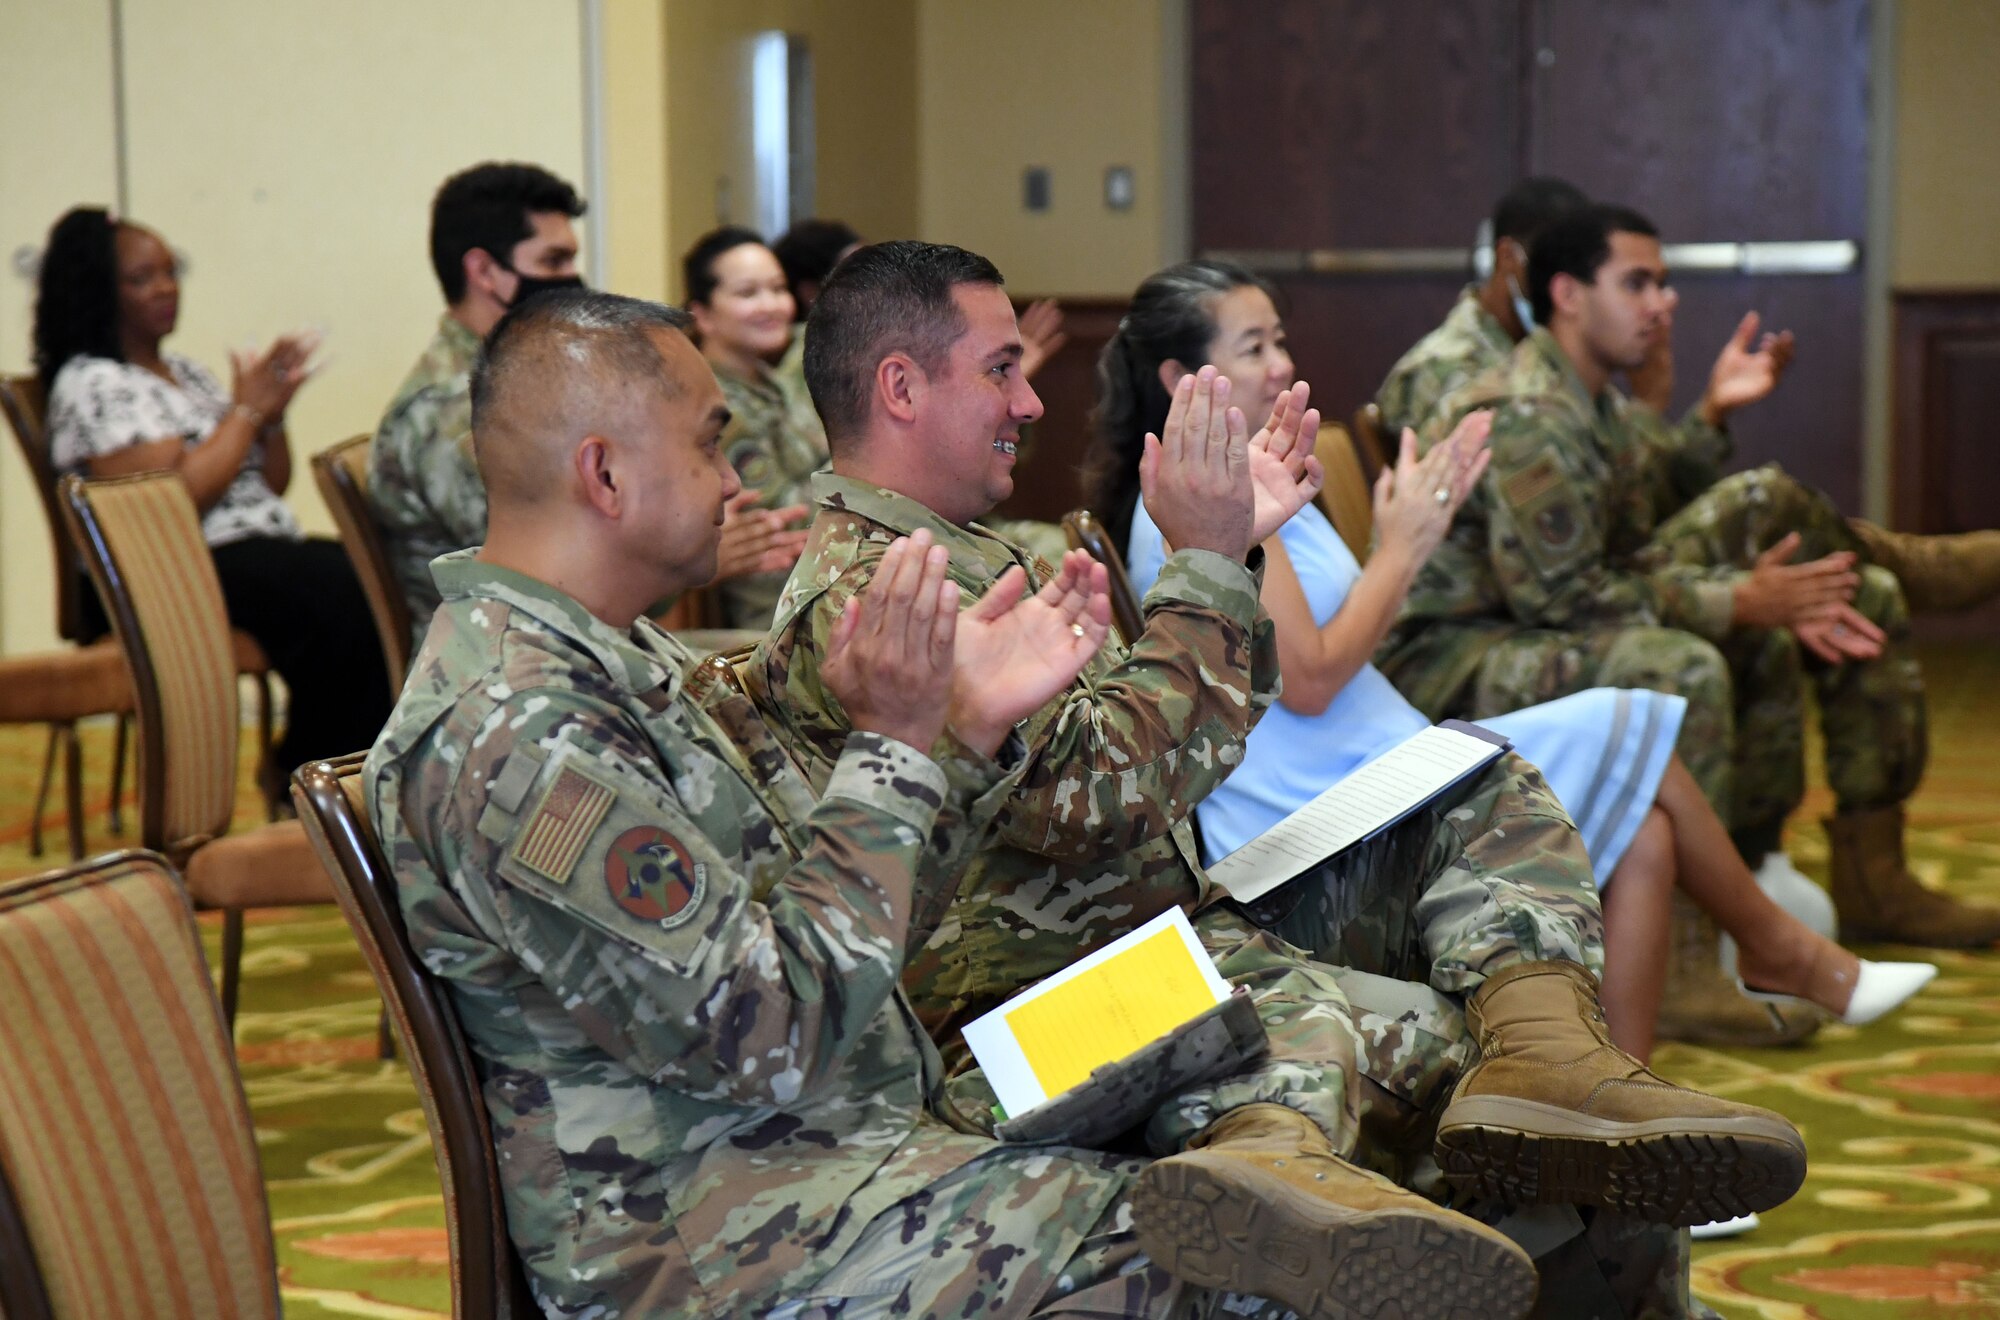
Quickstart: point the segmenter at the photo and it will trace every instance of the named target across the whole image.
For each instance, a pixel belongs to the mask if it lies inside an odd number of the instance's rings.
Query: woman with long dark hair
[[[372,619],[358,581],[338,542],[306,538],[281,498],[293,472],[285,411],[307,377],[311,337],[281,336],[260,353],[234,356],[229,391],[202,365],[162,347],[177,325],[180,294],[178,263],[157,233],[98,208],[75,208],[54,224],[42,259],[34,324],[35,365],[46,392],[49,456],[57,470],[101,477],[173,470],[185,483],[200,513],[232,626],[253,636],[287,685],[287,720],[272,768],[284,775],[305,761],[360,750],[374,742],[391,705]],[[94,593],[86,592],[86,626],[97,634],[109,629]]]
[[[1602,999],[1614,1040],[1642,1061],[1650,1054],[1665,971],[1671,890],[1676,883],[1737,940],[1743,979],[1855,1022],[1871,1020],[1904,1001],[1935,973],[1928,964],[1868,964],[1802,924],[1762,893],[1701,791],[1672,752],[1685,701],[1649,690],[1595,689],[1485,722],[1512,738],[1517,752],[1540,767],[1575,819],[1591,854],[1604,903],[1607,953]],[[1225,855],[1428,722],[1368,663],[1421,566],[1484,468],[1485,417],[1477,413],[1420,460],[1411,434],[1374,492],[1378,546],[1363,569],[1319,510],[1309,505],[1266,544],[1265,604],[1276,626],[1283,694],[1249,739],[1243,764],[1196,810],[1211,856]],[[1100,362],[1091,505],[1125,545],[1134,587],[1144,591],[1165,558],[1161,540],[1140,499],[1137,462],[1147,434],[1162,431],[1175,383],[1204,364],[1215,365],[1250,418],[1304,406],[1272,290],[1248,270],[1224,261],[1198,261],[1171,267],[1144,281]]]

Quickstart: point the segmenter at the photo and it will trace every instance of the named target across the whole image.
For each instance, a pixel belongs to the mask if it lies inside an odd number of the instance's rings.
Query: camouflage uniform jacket
[[[1147,629],[1129,651],[1112,638],[1069,690],[1019,726],[1027,751],[1021,784],[996,818],[997,838],[978,848],[943,926],[905,970],[905,985],[932,1035],[943,1042],[963,1021],[1176,904],[1192,910],[1210,896],[1188,821],[1194,805],[1240,761],[1244,739],[1280,687],[1273,626],[1258,602],[1259,573],[1208,551],[1173,554],[1146,599]],[[779,606],[776,624],[747,668],[746,687],[816,785],[826,783],[847,728],[845,715],[820,680],[820,658],[831,626],[848,598],[863,588],[891,539],[922,527],[950,552],[951,576],[975,600],[1011,565],[1025,568],[1032,590],[1049,579],[1051,567],[977,523],[960,528],[907,497],[830,473],[813,480],[818,516]]]
[[[996,767],[945,769],[892,738],[854,733],[821,785],[806,784],[716,658],[701,662],[645,619],[621,634],[548,585],[478,561],[467,551],[435,565],[443,602],[397,709],[366,765],[367,805],[395,873],[411,942],[449,991],[479,1064],[501,1162],[510,1230],[551,1313],[565,1316],[748,1315],[812,1284],[875,1215],[994,1146],[949,1131],[927,1112],[943,1073],[939,1059],[900,988],[914,871],[963,863],[930,846],[934,829],[967,838],[1011,787]]]
[[[1737,570],[1669,562],[1664,552],[1648,544],[1660,519],[1657,496],[1663,457],[1634,427],[1622,397],[1609,387],[1593,399],[1548,331],[1536,330],[1501,365],[1449,395],[1433,415],[1424,443],[1437,443],[1462,414],[1483,407],[1494,409],[1489,470],[1460,510],[1446,538],[1423,566],[1376,661],[1410,700],[1434,719],[1449,710],[1493,643],[1515,631],[1665,626],[1720,641],[1729,631]]]
[[[441,317],[436,335],[405,379],[379,425],[369,451],[368,495],[395,573],[412,613],[413,645],[420,644],[439,598],[428,567],[437,556],[484,543],[488,501],[472,452],[469,377],[480,346],[479,337],[448,313]]]
[[[1393,367],[1376,395],[1386,435],[1397,437],[1405,426],[1424,433],[1439,405],[1453,392],[1506,362],[1516,347],[1505,329],[1478,301],[1478,285],[1467,286],[1443,323],[1411,348]],[[1650,408],[1619,397],[1618,402],[1645,443],[1657,450],[1661,460],[1655,469],[1656,518],[1667,517],[1715,482],[1734,449],[1729,432],[1705,423],[1693,409],[1676,425],[1671,425]]]
[[[747,489],[759,492],[758,508],[777,508],[810,502],[810,478],[828,464],[827,439],[804,382],[802,362],[803,329],[794,333],[791,349],[778,364],[753,381],[717,364],[714,370],[732,416],[721,440],[724,453]],[[780,572],[733,579],[718,584],[727,627],[766,629],[787,578]]]

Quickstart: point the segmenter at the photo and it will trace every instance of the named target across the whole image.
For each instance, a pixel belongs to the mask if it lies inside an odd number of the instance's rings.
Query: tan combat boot
[[[1922,886],[1907,870],[1903,846],[1905,822],[1903,808],[1897,806],[1839,814],[1824,821],[1830,845],[1830,888],[1838,914],[1842,941],[1893,942],[1935,948],[1972,948],[2000,942],[2000,908],[1963,903]]]
[[[1985,530],[1958,534],[1924,535],[1893,532],[1861,519],[1849,519],[1850,527],[1865,547],[1869,560],[1890,570],[1897,577],[1910,610],[1917,613],[1963,611],[2000,593],[2000,531]]]
[[[1440,1166],[1454,1186],[1507,1204],[1580,1203],[1602,1206],[1645,1220],[1686,1226],[1761,1211],[1783,1203],[1800,1188],[1806,1168],[1805,1145],[1794,1127],[1776,1113],[1673,1086],[1613,1046],[1599,1008],[1595,978],[1582,966],[1564,961],[1517,964],[1488,979],[1468,1002],[1467,1018],[1483,1056],[1466,1074],[1440,1120],[1437,1142]]]
[[[1668,973],[1655,1030],[1660,1039],[1721,1046],[1756,1047],[1797,1043],[1815,1034],[1827,1017],[1822,1011],[1802,1001],[1780,1004],[1757,1003],[1741,994],[1734,978],[1724,974],[1721,965],[1718,930],[1712,920],[1678,890],[1674,893]]]
[[[1445,1209],[1338,1158],[1316,1123],[1286,1106],[1264,1102],[1228,1112],[1205,1129],[1185,1152],[1156,1161],[1143,1171],[1131,1204],[1138,1241],[1153,1260],[1176,1277],[1201,1287],[1254,1294],[1279,1302],[1311,1320],[1388,1316],[1488,1320],[1525,1315],[1534,1300],[1538,1279],[1531,1258],[1504,1235],[1467,1217]]]

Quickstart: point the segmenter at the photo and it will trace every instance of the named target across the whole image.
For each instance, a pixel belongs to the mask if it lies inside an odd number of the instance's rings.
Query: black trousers
[[[304,762],[368,749],[382,730],[393,704],[376,629],[361,586],[340,543],[327,539],[251,538],[211,549],[230,624],[256,639],[289,691],[288,717],[274,755],[278,769],[287,775]],[[86,635],[100,635],[110,629],[94,590],[85,589],[83,619]]]

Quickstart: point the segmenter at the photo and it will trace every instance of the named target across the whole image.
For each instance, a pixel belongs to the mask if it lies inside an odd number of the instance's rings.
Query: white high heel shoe
[[[1936,976],[1938,968],[1933,964],[1909,962],[1874,962],[1859,959],[1859,971],[1846,1011],[1838,1015],[1838,1020],[1848,1025],[1858,1026],[1872,1023],[1907,1002]],[[1753,1000],[1766,1004],[1775,1015],[1775,1005],[1788,1002],[1804,1002],[1798,996],[1750,989],[1739,975],[1735,981],[1741,993]]]

